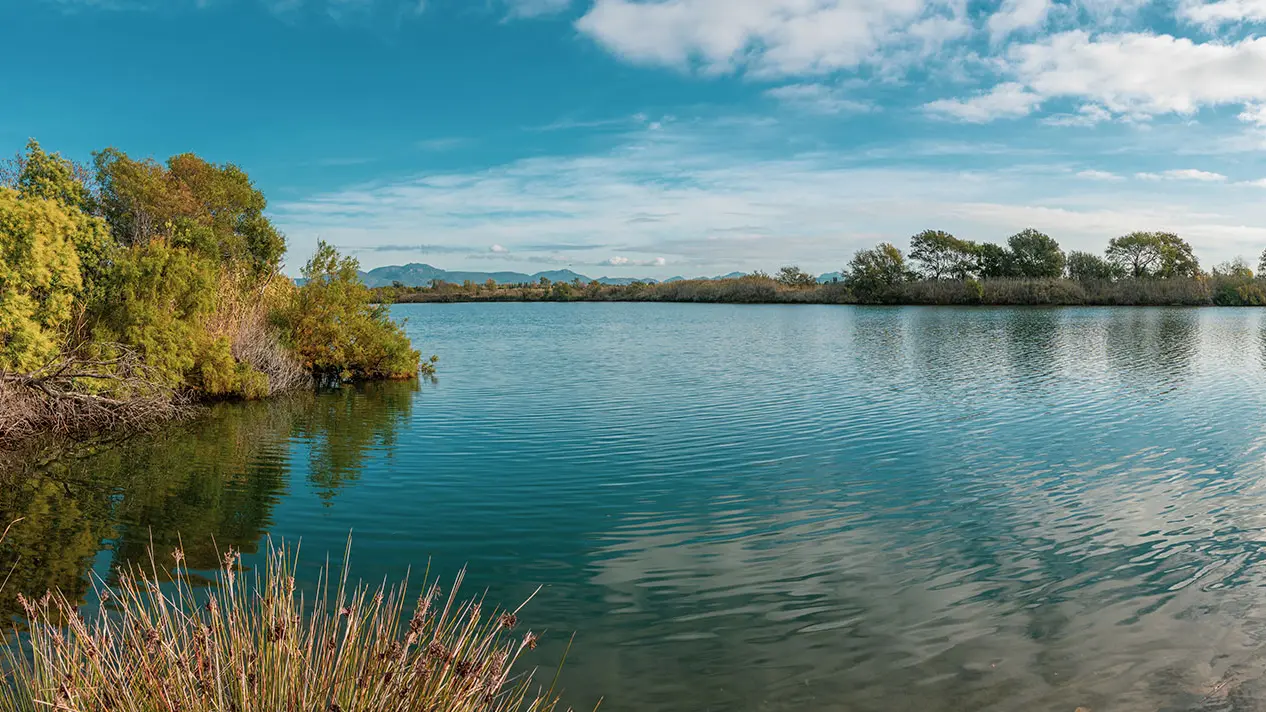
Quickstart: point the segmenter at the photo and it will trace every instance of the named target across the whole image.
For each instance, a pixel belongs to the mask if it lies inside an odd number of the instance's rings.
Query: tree
[[[301,271],[306,281],[296,292],[292,301],[277,317],[292,340],[295,351],[306,367],[319,376],[345,381],[380,378],[404,378],[416,376],[420,368],[418,355],[401,327],[390,319],[387,305],[372,303],[370,292],[358,275],[359,264],[354,258],[340,256],[332,246],[320,240],[316,252]]]
[[[58,153],[48,154],[35,139],[28,141],[25,154],[20,154],[9,162],[11,167],[7,179],[0,182],[11,184],[22,199],[31,200],[41,199],[51,201],[61,206],[77,227],[70,236],[78,255],[80,273],[83,284],[81,295],[85,301],[100,297],[97,288],[111,258],[112,239],[104,222],[92,217],[96,204],[89,183],[91,175],[87,168],[62,157]]]
[[[974,244],[975,272],[981,279],[995,279],[1012,277],[1016,276],[1014,255],[1007,248],[991,243]]]
[[[78,257],[71,236],[79,227],[75,217],[82,217],[77,211],[71,212],[52,200],[41,198],[22,199],[13,189],[0,188],[0,371],[25,372],[35,370],[49,361],[58,353],[66,327],[72,317],[75,298],[82,286]]]
[[[1179,277],[1197,277],[1201,272],[1198,259],[1195,255],[1192,246],[1175,234],[1169,233],[1154,233],[1160,255],[1160,266],[1156,275],[1164,279]]]
[[[171,387],[198,385],[190,380],[209,354],[216,369],[223,366],[227,345],[213,344],[206,328],[207,319],[215,310],[216,266],[210,259],[173,246],[160,239],[121,250],[104,280],[103,298],[92,306],[92,321],[96,324],[94,338],[99,342],[123,344],[138,351],[155,377]],[[225,379],[212,379],[221,384]]]
[[[1264,250],[1259,259],[1258,267],[1257,272],[1258,277],[1266,277],[1266,250]]]
[[[782,267],[775,278],[778,283],[784,286],[792,288],[804,288],[816,286],[817,282],[816,277],[802,270],[798,266],[792,265]]]
[[[1064,253],[1054,239],[1036,230],[1028,228],[1010,237],[1008,243],[1013,259],[1014,269],[1018,276],[1029,278],[1057,278],[1063,275],[1066,259]]]
[[[1135,232],[1110,240],[1106,253],[1108,261],[1115,265],[1129,276],[1137,279],[1152,276],[1160,263],[1159,243],[1152,232]]]
[[[1073,251],[1067,254],[1066,268],[1069,279],[1082,282],[1099,281],[1111,281],[1121,276],[1122,271],[1118,266],[1092,253]]]
[[[1214,267],[1212,271],[1214,275],[1229,277],[1237,279],[1252,279],[1254,274],[1247,262],[1243,257],[1238,256],[1232,260],[1220,264]]]
[[[905,264],[904,256],[899,249],[889,243],[882,243],[874,248],[857,252],[844,272],[846,283],[858,298],[867,301],[883,299],[895,285],[908,280],[910,276]]]
[[[1134,278],[1154,277],[1159,278],[1194,277],[1200,274],[1199,262],[1189,244],[1173,233],[1155,232],[1135,232],[1111,240],[1106,253],[1109,261],[1118,266]]]
[[[7,180],[0,180],[0,184],[7,183],[25,198],[41,198],[55,201],[63,206],[86,212],[92,212],[93,196],[88,184],[90,173],[87,168],[62,157],[58,153],[47,154],[34,138],[27,142],[25,154],[20,154],[10,161]]]
[[[936,280],[950,278],[966,278],[974,265],[974,247],[971,243],[961,240],[946,232],[937,230],[925,230],[911,238],[911,246],[910,257],[921,264],[920,275],[927,279]]]
[[[285,248],[284,238],[264,215],[267,203],[262,193],[256,189],[245,172],[233,164],[214,165],[193,154],[181,154],[170,158],[165,166],[150,159],[138,161],[111,147],[94,155],[101,209],[117,239],[126,245],[142,244],[158,237],[168,238],[173,246],[187,248],[224,262],[245,264],[256,274],[270,274],[276,271]]]

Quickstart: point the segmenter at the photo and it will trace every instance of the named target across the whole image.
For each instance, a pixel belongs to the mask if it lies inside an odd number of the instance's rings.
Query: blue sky
[[[972,240],[999,241],[1027,226],[1042,229],[1070,249],[1101,251],[1109,238],[1136,229],[1176,231],[1192,242],[1206,267],[1239,255],[1255,263],[1266,239],[1266,0],[0,0],[8,63],[0,78],[0,146],[16,152],[28,137],[80,160],[105,145],[160,158],[186,150],[244,166],[270,198],[270,212],[290,240],[289,272],[294,273],[320,237],[355,253],[366,267],[421,261],[451,269],[532,271],[568,267],[587,274],[688,276],[798,264],[817,273],[839,269],[856,250],[887,240],[904,248],[913,233],[935,227]]]

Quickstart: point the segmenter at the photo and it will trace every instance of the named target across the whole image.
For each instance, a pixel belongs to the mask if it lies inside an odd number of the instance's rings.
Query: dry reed
[[[183,553],[176,550],[170,582],[159,585],[159,567],[151,561],[150,573],[128,570],[113,588],[97,583],[104,611],[87,622],[71,601],[54,592],[37,601],[23,599],[31,629],[23,646],[8,646],[8,679],[0,687],[0,708],[17,712],[44,710],[146,712],[511,712],[552,712],[559,704],[552,691],[538,691],[530,674],[511,673],[521,654],[537,644],[533,632],[516,633],[518,611],[484,611],[478,601],[459,602],[460,575],[445,598],[437,584],[425,585],[409,620],[404,619],[405,587],[349,587],[346,569],[333,581],[326,566],[318,583],[316,601],[307,602],[295,587],[296,556],[270,544],[264,569],[248,576],[235,552],[226,553],[214,587],[198,596],[199,581],[183,567]]]

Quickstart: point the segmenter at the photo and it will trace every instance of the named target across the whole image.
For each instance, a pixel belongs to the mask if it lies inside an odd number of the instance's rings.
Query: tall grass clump
[[[27,712],[54,710],[142,712],[474,712],[551,712],[559,705],[552,691],[535,693],[531,674],[512,673],[520,655],[537,644],[533,632],[517,633],[517,611],[485,611],[479,601],[459,601],[460,575],[445,596],[438,584],[425,585],[408,618],[404,617],[407,582],[397,587],[349,585],[346,569],[333,581],[328,567],[322,572],[314,601],[295,591],[296,556],[271,544],[262,570],[248,575],[235,552],[228,552],[209,592],[183,565],[183,552],[176,550],[170,580],[160,584],[159,567],[151,562],[149,573],[130,568],[113,587],[97,584],[103,611],[86,621],[72,601],[55,592],[35,601],[21,598],[31,628],[21,645],[9,645],[6,683],[0,686],[0,709]]]

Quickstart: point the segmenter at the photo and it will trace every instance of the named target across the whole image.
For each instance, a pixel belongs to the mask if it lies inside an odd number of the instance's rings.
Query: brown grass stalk
[[[177,549],[171,578],[160,585],[159,566],[152,561],[148,572],[128,570],[112,588],[96,583],[105,611],[89,620],[82,618],[73,602],[54,592],[36,601],[23,599],[30,625],[26,646],[8,646],[8,676],[0,688],[0,708],[16,712],[109,710],[123,712],[511,712],[552,712],[559,704],[552,690],[542,691],[532,683],[532,675],[512,672],[524,652],[536,646],[536,634],[516,631],[518,611],[486,611],[479,600],[459,600],[460,574],[446,596],[436,582],[424,585],[409,618],[404,617],[407,581],[398,587],[349,585],[346,565],[336,578],[323,569],[314,602],[295,590],[296,555],[270,544],[263,570],[247,573],[236,553],[229,551],[209,593],[183,566],[183,554]]]

